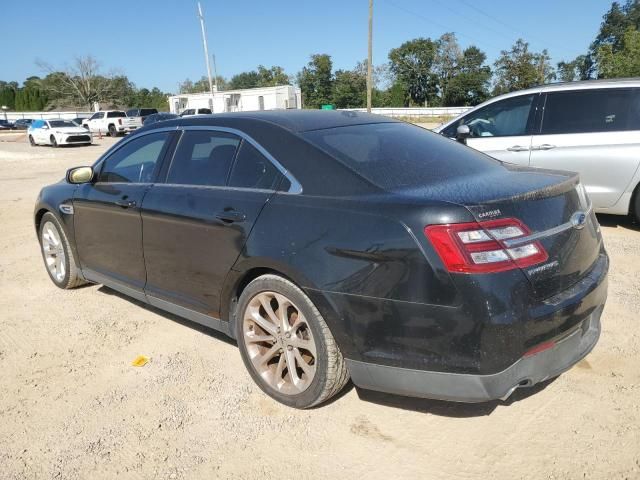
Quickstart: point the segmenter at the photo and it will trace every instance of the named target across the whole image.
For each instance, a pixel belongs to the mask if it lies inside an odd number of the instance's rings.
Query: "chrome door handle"
[[[517,145],[515,145],[506,149],[509,151],[514,152],[519,152],[528,151],[531,149],[528,147]]]
[[[123,200],[119,200],[115,202],[116,205],[121,207],[124,208],[131,208],[136,206],[136,202],[134,201]]]
[[[547,144],[542,144],[533,148],[537,149],[535,150],[550,150],[556,148],[556,146],[555,145]]]
[[[215,215],[216,218],[227,224],[235,223],[238,222],[242,222],[246,219],[246,215],[244,213],[232,210],[233,211],[226,211],[220,212]]]

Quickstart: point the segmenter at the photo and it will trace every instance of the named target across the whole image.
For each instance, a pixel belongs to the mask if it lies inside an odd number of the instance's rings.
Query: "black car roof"
[[[395,120],[382,116],[358,112],[348,111],[314,110],[275,110],[271,111],[239,112],[186,117],[176,121],[176,125],[216,125],[217,120],[246,120],[256,122],[264,122],[279,126],[293,132],[300,132],[362,124],[395,122]]]

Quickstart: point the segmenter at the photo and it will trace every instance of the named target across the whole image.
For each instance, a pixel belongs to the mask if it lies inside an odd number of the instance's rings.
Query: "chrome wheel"
[[[307,389],[315,377],[317,361],[317,349],[310,326],[301,311],[286,297],[277,293],[268,291],[258,293],[249,302],[243,316],[242,338],[253,367],[268,386],[281,393],[289,395],[299,394]]]
[[[66,258],[61,237],[56,227],[52,222],[48,221],[44,225],[42,229],[42,247],[46,265],[52,277],[58,282],[62,282],[66,274]]]

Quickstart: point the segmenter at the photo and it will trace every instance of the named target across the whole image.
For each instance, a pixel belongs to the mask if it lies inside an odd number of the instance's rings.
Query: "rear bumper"
[[[503,371],[488,375],[460,374],[409,369],[374,364],[351,360],[347,361],[352,380],[357,387],[402,395],[461,402],[481,402],[499,399],[506,399],[517,387],[528,387],[558,375],[569,369],[587,355],[597,343],[601,331],[600,318],[603,309],[602,305],[579,324],[579,326],[561,339],[557,341],[554,347],[531,356],[523,357]]]

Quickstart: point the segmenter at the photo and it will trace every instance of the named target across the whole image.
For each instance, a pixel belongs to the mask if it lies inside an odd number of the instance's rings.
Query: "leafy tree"
[[[0,106],[5,106],[12,110],[15,109],[15,99],[17,87],[17,84],[10,82],[0,81]]]
[[[404,43],[399,47],[391,50],[389,54],[390,70],[402,84],[406,85],[411,102],[417,105],[423,105],[436,98],[437,92],[438,77],[433,69],[437,53],[438,45],[429,38],[418,38]]]
[[[622,44],[615,50],[613,44],[606,44],[601,46],[596,55],[596,62],[598,69],[598,76],[601,78],[612,78],[640,76],[640,31],[630,28],[625,33],[622,40]]]
[[[229,83],[229,89],[233,90],[236,89],[245,89],[254,88],[258,87],[260,82],[260,78],[259,74],[255,71],[251,71],[247,72],[243,72],[232,77]]]
[[[441,100],[441,104],[445,104],[448,97],[450,83],[456,78],[459,72],[460,63],[462,55],[460,48],[454,33],[444,33],[436,42],[437,49],[434,64],[434,71],[438,78],[438,88]]]
[[[351,71],[340,70],[336,71],[333,86],[333,104],[338,108],[356,108],[365,106],[366,100],[366,75],[357,69]]]
[[[486,100],[489,96],[489,85],[492,73],[490,67],[485,64],[486,58],[486,54],[476,47],[472,46],[464,50],[454,71],[455,73],[448,81],[447,89],[443,93],[443,104],[447,106],[474,106]]]
[[[333,86],[332,63],[331,57],[326,54],[313,54],[311,59],[298,75],[297,80],[302,92],[303,102],[306,108],[320,108],[321,105],[331,103],[333,96]]]
[[[182,82],[179,83],[179,93],[187,94],[190,93],[202,93],[209,92],[209,86],[208,77],[202,76],[199,81],[194,82],[187,78]],[[216,77],[217,82],[217,86],[219,91],[225,90],[227,87],[227,82],[225,78],[221,76]],[[213,83],[216,85],[216,82]]]
[[[257,71],[259,78],[258,86],[261,87],[277,86],[284,85],[289,85],[291,82],[289,76],[285,73],[283,68],[279,66],[273,66],[269,68],[264,67],[262,64],[257,67]]]
[[[518,39],[509,51],[501,50],[501,56],[494,62],[496,78],[494,94],[500,94],[512,91],[524,89],[540,84],[547,83],[555,78],[555,73],[550,63],[550,58],[546,49],[539,53],[529,51],[529,44],[522,39]]]

